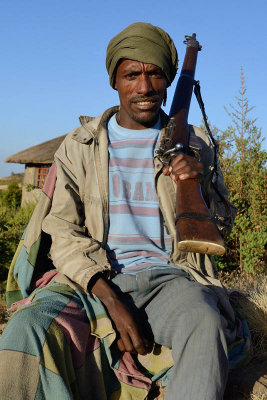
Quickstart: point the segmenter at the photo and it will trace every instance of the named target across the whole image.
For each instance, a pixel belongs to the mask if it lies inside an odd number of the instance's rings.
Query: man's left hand
[[[203,178],[204,169],[203,164],[193,157],[183,153],[180,153],[172,160],[170,166],[166,166],[163,170],[163,174],[167,176],[170,175],[171,177],[176,183],[180,180],[193,179],[198,179],[201,181]]]

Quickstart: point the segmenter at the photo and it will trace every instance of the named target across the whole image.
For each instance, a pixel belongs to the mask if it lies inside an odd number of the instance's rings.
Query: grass
[[[236,291],[241,292],[244,296],[238,297],[237,308],[247,321],[251,332],[254,354],[254,356],[250,365],[254,364],[257,377],[257,370],[260,366],[262,375],[258,377],[250,393],[246,395],[237,391],[233,397],[227,397],[227,400],[267,400],[266,382],[267,378],[266,374],[267,354],[267,275],[261,274],[263,275],[258,276],[246,273],[235,272],[231,274],[220,274],[220,278],[229,292]],[[249,382],[251,368],[244,375],[244,382],[248,378]]]
[[[229,292],[238,291],[245,295],[239,297],[237,305],[239,310],[247,321],[251,331],[254,349],[256,355],[260,354],[264,357],[267,357],[267,275],[256,276],[246,273],[238,274],[234,277],[229,275],[221,275],[220,278],[223,282]]]

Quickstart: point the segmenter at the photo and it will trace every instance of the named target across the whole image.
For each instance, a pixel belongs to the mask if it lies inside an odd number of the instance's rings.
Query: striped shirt
[[[171,246],[171,239],[165,230],[154,186],[154,167],[153,160],[154,154],[160,134],[160,118],[153,128],[141,130],[133,130],[124,128],[118,125],[114,114],[108,124],[109,146],[109,188],[110,198],[109,203],[110,225],[107,246],[108,254],[112,267],[118,271],[132,273],[143,269],[169,265],[169,257]]]

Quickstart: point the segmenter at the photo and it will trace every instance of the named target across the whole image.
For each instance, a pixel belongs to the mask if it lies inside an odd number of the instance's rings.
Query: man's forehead
[[[128,59],[121,59],[119,63],[118,68],[125,70],[136,70],[143,69],[143,67],[146,71],[155,70],[159,70],[163,72],[161,68],[158,66],[154,64],[142,62],[134,60]]]

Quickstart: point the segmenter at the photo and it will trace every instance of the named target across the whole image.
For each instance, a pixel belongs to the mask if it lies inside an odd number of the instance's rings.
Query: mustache
[[[153,95],[155,96],[146,97],[142,96],[136,96],[131,99],[131,103],[135,103],[148,101],[149,102],[156,103],[162,101],[162,100],[161,96],[157,95]]]

